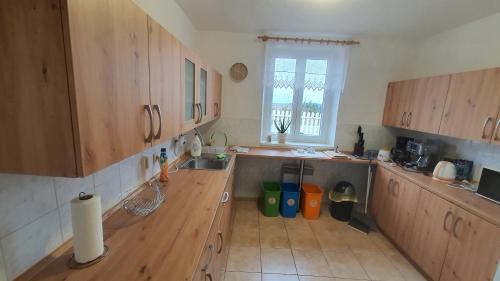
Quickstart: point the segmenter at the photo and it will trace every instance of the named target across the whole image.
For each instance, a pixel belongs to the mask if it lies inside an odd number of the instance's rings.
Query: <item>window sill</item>
[[[261,141],[259,146],[265,147],[286,148],[304,148],[311,147],[315,149],[332,149],[336,148],[333,145],[329,144],[311,143],[295,142],[291,142],[279,143],[276,141],[266,142],[268,141]]]

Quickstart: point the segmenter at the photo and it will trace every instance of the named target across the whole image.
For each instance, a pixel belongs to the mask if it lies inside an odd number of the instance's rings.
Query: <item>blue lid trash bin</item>
[[[292,218],[296,217],[297,210],[299,197],[299,189],[297,184],[293,183],[281,183],[281,189],[282,191],[280,203],[280,212],[283,217]]]

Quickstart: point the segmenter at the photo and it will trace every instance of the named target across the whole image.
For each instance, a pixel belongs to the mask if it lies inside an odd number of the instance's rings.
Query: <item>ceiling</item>
[[[365,36],[391,38],[420,38],[432,35],[495,13],[500,12],[500,0],[176,0],[179,5],[185,12],[198,30],[263,33],[282,32],[344,35],[353,36]]]

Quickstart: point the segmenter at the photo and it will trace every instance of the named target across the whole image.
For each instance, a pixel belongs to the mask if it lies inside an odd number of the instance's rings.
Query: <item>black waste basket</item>
[[[351,183],[345,181],[341,181],[336,185],[334,189],[330,191],[329,196],[330,201],[331,199],[330,208],[330,213],[332,217],[338,220],[343,221],[349,221],[351,217],[354,202],[357,202],[356,193],[354,187]]]

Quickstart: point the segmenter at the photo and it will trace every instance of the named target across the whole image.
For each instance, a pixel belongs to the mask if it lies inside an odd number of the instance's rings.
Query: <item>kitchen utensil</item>
[[[454,164],[450,162],[446,161],[440,161],[436,166],[433,173],[433,179],[436,180],[446,182],[454,182],[457,174],[456,168]]]

